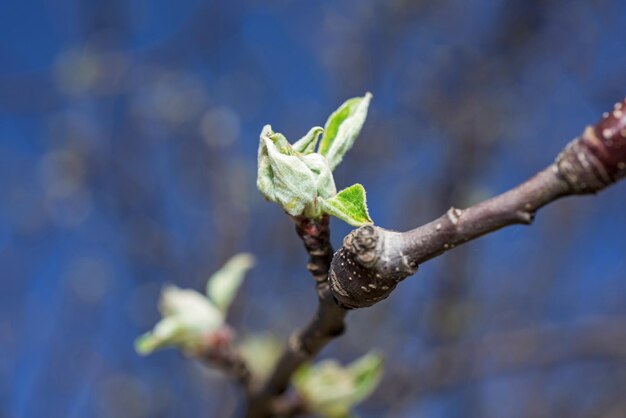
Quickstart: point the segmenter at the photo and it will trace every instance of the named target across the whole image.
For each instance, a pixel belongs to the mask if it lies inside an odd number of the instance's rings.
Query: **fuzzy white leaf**
[[[303,154],[310,154],[314,152],[316,147],[319,140],[320,135],[324,132],[323,128],[319,127],[312,127],[306,135],[297,141],[293,145],[294,150]]]

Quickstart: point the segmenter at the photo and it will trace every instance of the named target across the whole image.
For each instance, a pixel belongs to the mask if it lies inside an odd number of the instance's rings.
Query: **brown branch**
[[[370,306],[387,297],[400,281],[416,272],[418,265],[445,252],[454,247],[509,225],[532,223],[536,210],[564,196],[595,193],[612,184],[626,175],[626,101],[616,104],[613,112],[605,114],[600,122],[587,128],[581,136],[571,141],[551,165],[524,183],[498,196],[463,210],[452,208],[439,218],[425,225],[403,233],[386,230],[375,226],[364,226],[350,233],[344,240],[343,246],[334,256],[329,277],[333,294],[341,304],[349,308],[357,308]]]
[[[316,314],[305,328],[291,337],[285,350],[267,381],[250,398],[246,418],[265,418],[278,414],[277,405],[282,405],[281,396],[286,392],[292,375],[302,364],[313,359],[330,341],[343,333],[345,326],[344,321],[347,311],[336,302],[332,294],[328,281],[328,273],[333,255],[330,239],[329,220],[327,216],[319,220],[312,220],[302,217],[293,218],[296,225],[296,231],[302,240],[309,255],[309,260],[307,267],[315,279],[319,302]],[[292,406],[293,410],[300,411],[304,409],[304,405]]]
[[[232,378],[242,386],[248,394],[252,390],[253,376],[245,360],[236,348],[232,345],[233,335],[232,329],[224,325],[221,329],[207,337],[203,342],[203,346],[191,352],[187,352],[186,354],[210,366],[218,369],[228,376]]]
[[[226,349],[211,349],[204,352],[200,355],[196,355],[195,357],[211,366],[220,370],[225,374],[233,378],[247,391],[250,389],[252,381],[252,375],[245,361],[237,351],[231,348]]]
[[[313,220],[300,216],[292,218],[295,224],[296,232],[303,242],[309,256],[309,260],[307,264],[307,268],[317,283],[323,282],[327,281],[329,271],[333,256],[333,251],[330,239],[329,216],[324,216],[319,220]]]
[[[303,241],[309,255],[307,267],[315,279],[319,302],[318,309],[314,317],[304,330],[292,336],[286,349],[267,381],[250,394],[246,418],[266,418],[279,414],[275,406],[286,402],[286,392],[292,375],[302,364],[314,358],[329,341],[343,333],[345,327],[344,320],[348,309],[370,306],[387,297],[401,280],[416,272],[419,264],[437,256],[456,246],[509,225],[531,223],[537,210],[547,204],[567,195],[596,193],[626,175],[626,114],[622,110],[626,103],[617,103],[614,112],[605,115],[599,123],[586,129],[582,135],[570,143],[551,165],[524,183],[500,195],[464,210],[452,208],[433,222],[403,233],[386,230],[375,226],[364,226],[350,233],[344,240],[343,246],[333,257],[329,238],[328,217],[317,221],[299,217],[294,218],[297,233]],[[293,410],[297,412],[302,405],[296,405]]]

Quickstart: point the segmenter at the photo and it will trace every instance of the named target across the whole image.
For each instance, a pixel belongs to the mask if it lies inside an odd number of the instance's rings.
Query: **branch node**
[[[353,231],[345,237],[343,247],[334,255],[329,276],[329,280],[334,297],[343,306],[347,308],[358,308],[370,306],[388,297],[399,282],[408,276],[415,273],[418,266],[409,256],[402,251],[403,239],[400,233],[390,231],[374,226],[368,225]]]
[[[457,225],[463,213],[463,210],[453,207],[452,207],[447,211],[447,215],[450,221],[453,225]]]

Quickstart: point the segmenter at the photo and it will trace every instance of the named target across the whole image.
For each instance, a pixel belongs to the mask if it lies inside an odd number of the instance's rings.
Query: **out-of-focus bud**
[[[194,351],[198,349],[217,348],[230,342],[232,336],[229,329],[225,323],[225,314],[242,283],[245,273],[253,265],[253,257],[249,254],[242,253],[233,257],[217,272],[209,278],[207,285],[207,296],[190,289],[182,289],[175,286],[166,286],[162,291],[159,307],[162,317],[153,330],[144,334],[137,339],[135,345],[137,352],[146,355],[157,349],[173,346],[179,347],[186,351]]]
[[[345,367],[332,360],[323,361],[311,366],[307,365],[300,368],[294,376],[293,382],[296,389],[305,402],[309,410],[328,418],[339,418],[348,416],[353,407],[367,398],[374,390],[380,381],[383,370],[383,359],[377,354],[368,354]]]
[[[136,342],[136,349],[141,354],[149,354],[157,349],[169,346],[180,346],[185,349],[192,349],[200,345],[206,336],[218,330],[224,323],[224,315],[202,294],[193,290],[181,289],[175,286],[168,286],[163,289],[159,306],[163,318],[156,325],[153,330],[139,337]]]

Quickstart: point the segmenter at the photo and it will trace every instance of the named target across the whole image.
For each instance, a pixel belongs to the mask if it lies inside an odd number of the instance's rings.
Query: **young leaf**
[[[302,214],[306,206],[314,201],[316,195],[315,176],[303,161],[301,156],[293,155],[280,142],[276,144],[273,139],[282,139],[274,135],[266,136],[262,135],[259,153],[259,176],[263,175],[267,177],[257,179],[257,184],[262,194],[267,198],[280,204],[290,215],[297,216]],[[266,169],[269,163],[269,170]]]
[[[257,188],[266,199],[272,201],[276,202],[275,194],[274,177],[264,139],[273,134],[272,130],[270,125],[265,125],[261,131],[258,152]]]
[[[224,266],[210,277],[207,283],[207,295],[212,302],[221,312],[226,313],[236,294],[243,281],[245,274],[254,264],[254,257],[250,254],[242,253],[234,256],[228,260]]]
[[[311,171],[315,178],[315,183],[316,195],[325,199],[334,196],[337,192],[332,172],[329,167],[326,158],[317,153],[312,153],[302,157],[303,161]]]
[[[341,191],[336,195],[328,199],[319,199],[319,204],[323,212],[330,215],[335,216],[349,224],[355,226],[360,226],[373,223],[367,210],[366,195],[365,189],[362,185],[357,183]]]
[[[157,349],[172,346],[178,346],[188,349],[201,344],[203,336],[213,333],[224,325],[224,315],[202,294],[190,289],[181,289],[175,286],[167,286],[162,290],[159,306],[162,318],[155,326],[151,332],[146,333],[138,338],[135,343],[135,347],[138,353],[145,355]]]
[[[353,400],[356,403],[366,398],[374,391],[381,379],[383,370],[383,358],[379,355],[370,353],[362,357],[349,365],[348,369],[354,378],[356,388],[353,396]]]
[[[332,174],[326,158],[317,153],[309,152],[313,148],[322,129],[314,128],[302,139],[296,145],[302,153],[291,146],[283,135],[277,133],[273,133],[270,126],[266,125],[261,133],[258,157],[258,169],[257,186],[262,195],[267,199],[279,204],[287,212],[293,216],[303,215],[314,219],[321,215],[320,209],[317,204],[318,198],[330,198],[336,194],[336,188]]]
[[[254,334],[242,337],[237,346],[241,355],[246,361],[253,375],[261,379],[267,378],[272,371],[280,356],[282,351],[282,346],[279,340],[271,334]]]
[[[314,152],[316,147],[319,140],[319,136],[324,132],[323,128],[319,127],[312,127],[306,135],[294,143],[292,147],[294,151],[296,151],[306,155]]]
[[[166,317],[157,323],[153,330],[142,335],[135,340],[135,350],[142,355],[147,355],[160,348],[176,344],[176,342],[180,340],[183,334],[176,320]]]
[[[369,92],[363,97],[359,97],[350,99],[345,102],[329,117],[324,128],[324,134],[322,138],[318,152],[327,157],[331,170],[333,170],[342,160],[344,155],[352,146],[360,132],[367,115],[368,107],[372,96]]]
[[[305,401],[311,411],[329,418],[344,418],[350,415],[351,409],[370,395],[378,384],[382,375],[382,358],[374,353],[362,357],[346,367],[342,366],[334,360],[325,360],[313,365],[306,365],[302,367],[294,374],[293,383],[298,393]]]

